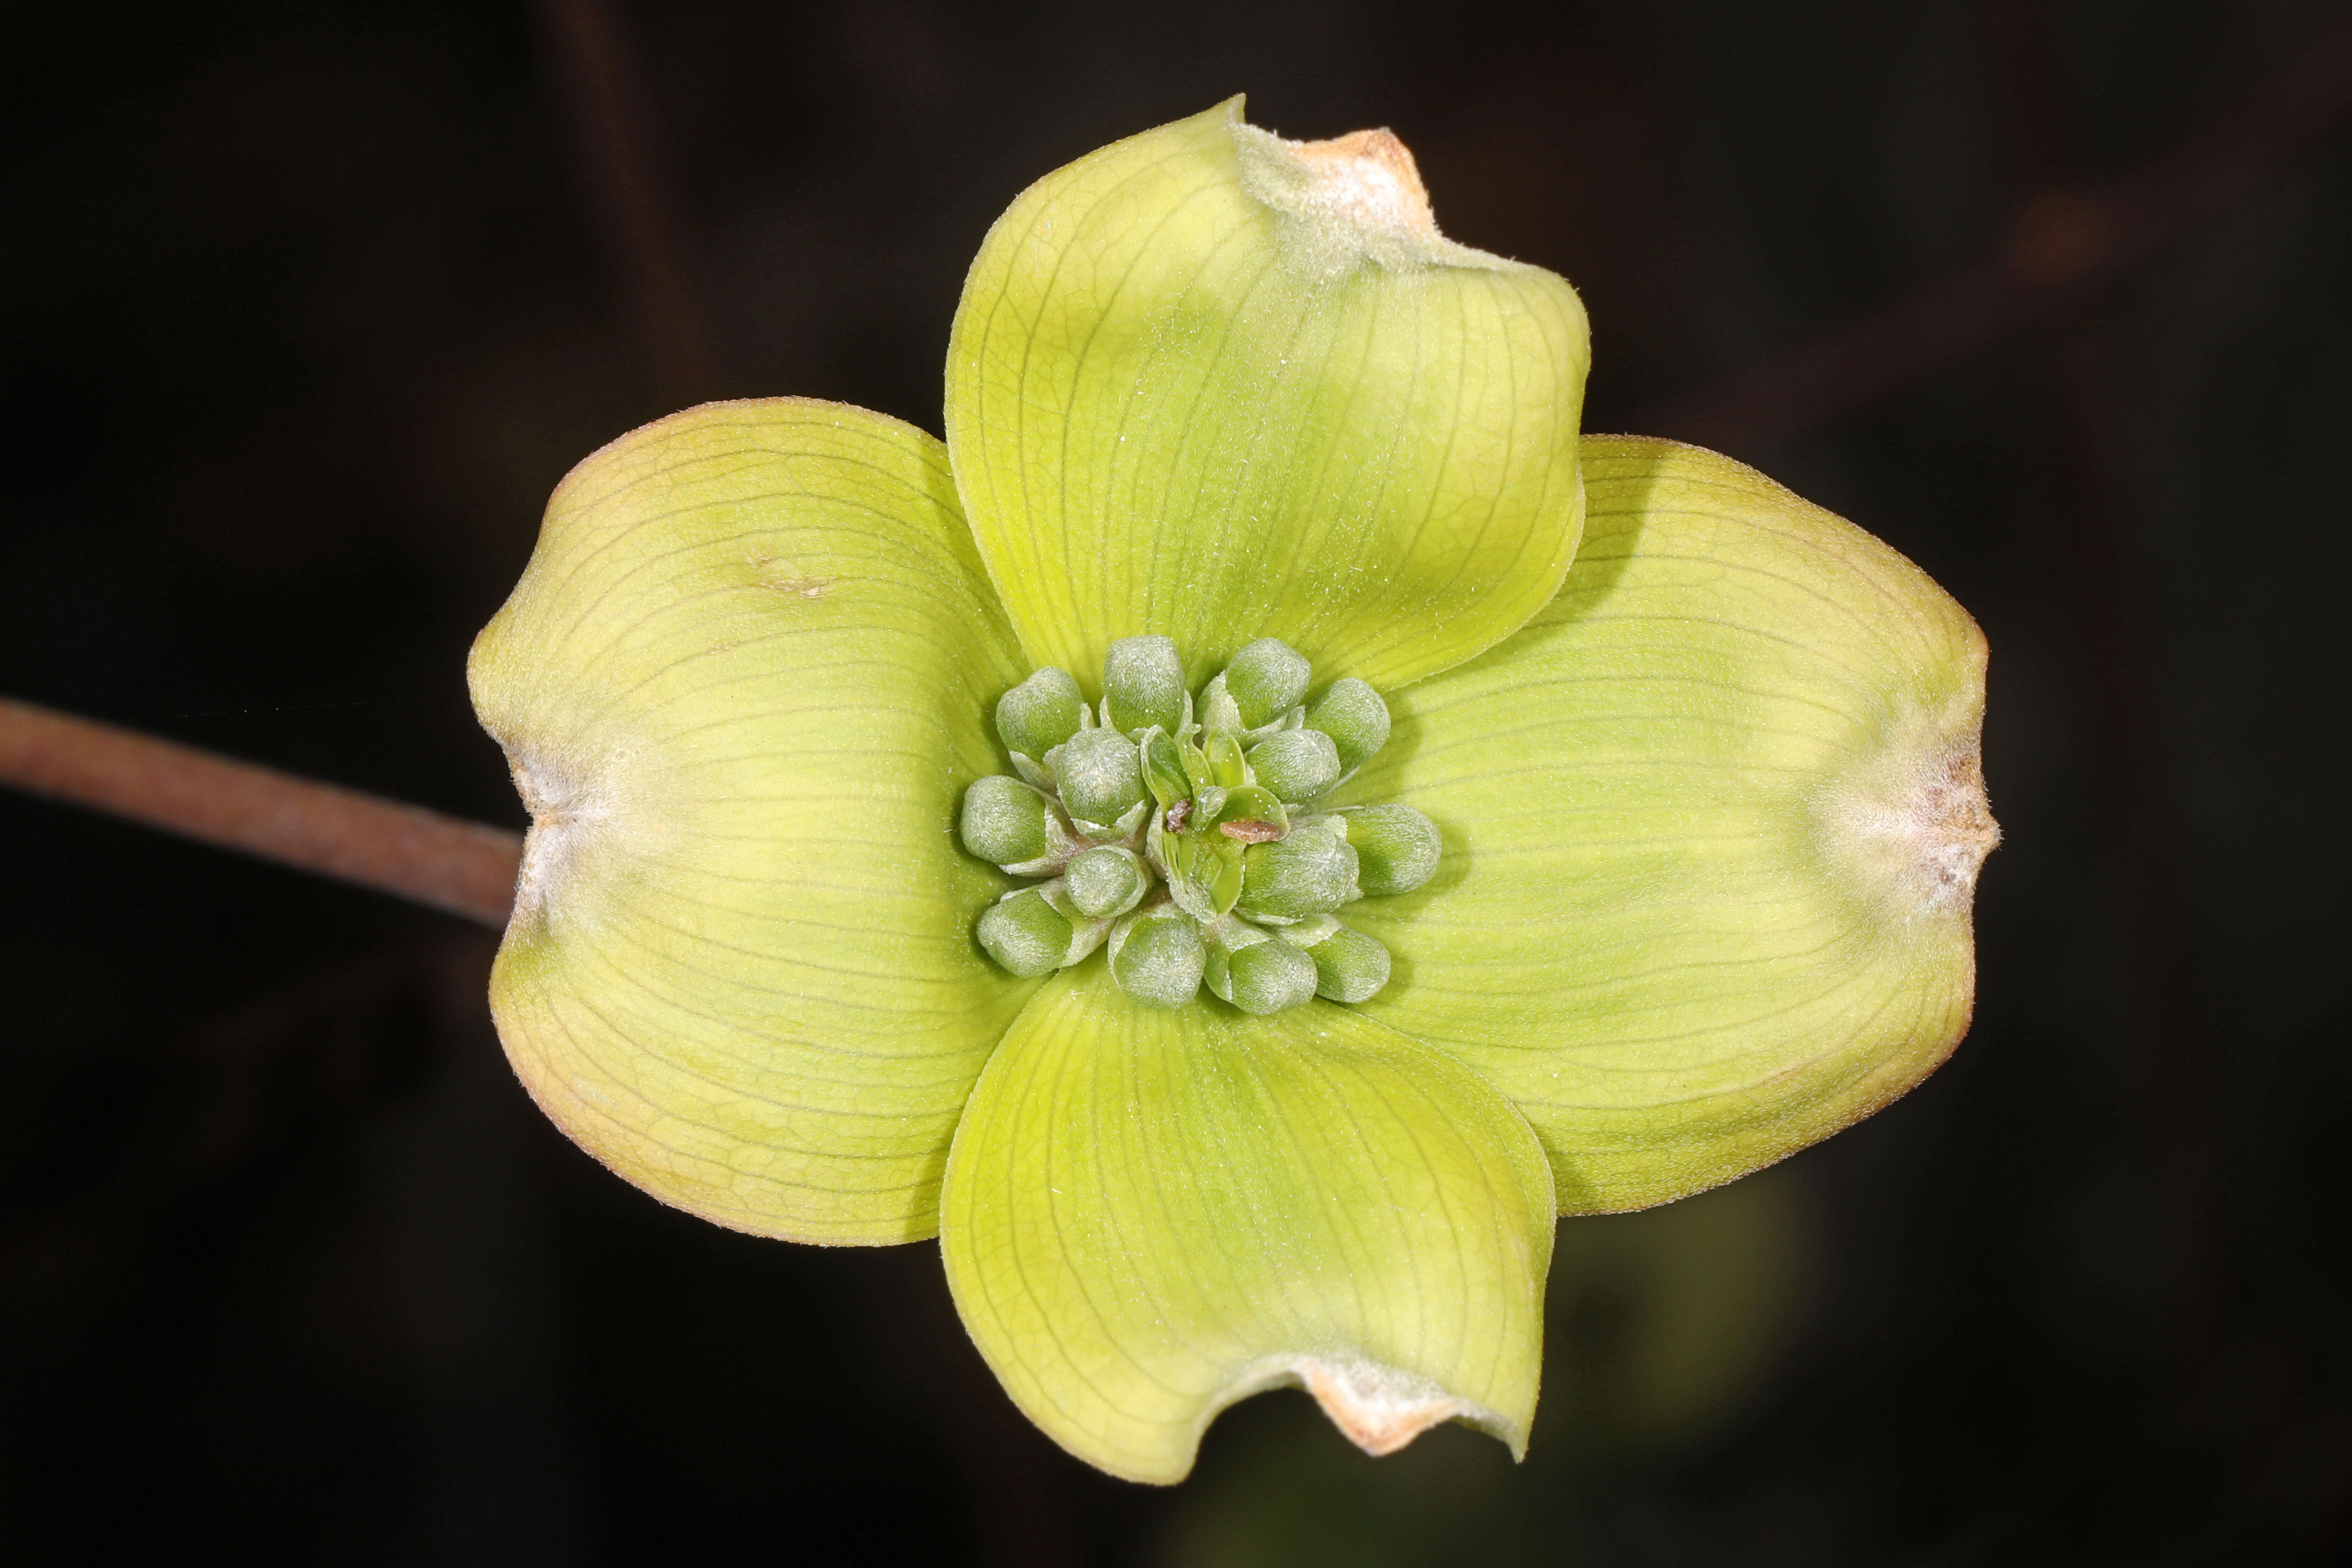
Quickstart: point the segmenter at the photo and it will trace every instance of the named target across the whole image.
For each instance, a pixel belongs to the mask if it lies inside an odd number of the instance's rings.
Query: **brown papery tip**
[[[1431,205],[1413,158],[1406,145],[1388,129],[1361,130],[1331,139],[1287,143],[1287,148],[1309,180],[1316,199],[1328,211],[1364,228],[1424,241],[1440,237]]]
[[[1835,852],[1903,915],[1965,915],[1970,908],[1980,866],[2000,839],[2000,828],[1990,814],[1982,774],[1978,736],[1973,731],[1938,744],[1895,747],[1856,774],[1832,799],[1827,821]]]
[[[1302,1384],[1346,1436],[1370,1455],[1380,1457],[1397,1452],[1431,1427],[1450,1420],[1483,1414],[1473,1404],[1452,1396],[1433,1384],[1390,1367],[1366,1362],[1302,1359],[1295,1369]]]

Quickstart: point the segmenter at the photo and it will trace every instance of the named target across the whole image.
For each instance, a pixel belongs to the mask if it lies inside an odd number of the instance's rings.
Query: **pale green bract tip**
[[[1975,979],[1969,912],[1978,867],[1996,840],[1979,764],[1985,644],[1966,614],[1910,563],[1869,535],[1725,457],[1647,437],[1594,437],[1584,444],[1593,532],[1560,597],[1507,647],[1399,696],[1415,742],[1369,765],[1352,787],[1397,794],[1467,829],[1468,851],[1417,892],[1349,906],[1349,921],[1397,944],[1412,977],[1363,1005],[1370,1013],[1469,1062],[1514,1099],[1547,1143],[1566,1213],[1623,1210],[1682,1197],[1777,1160],[1882,1107],[1932,1070],[1966,1031]]]
[[[1031,185],[991,229],[967,278],[950,342],[946,431],[974,536],[1024,645],[1037,662],[1091,674],[1114,643],[1148,629],[1200,659],[1220,659],[1269,632],[1307,659],[1392,689],[1472,658],[1505,638],[1553,596],[1575,551],[1583,506],[1574,452],[1590,349],[1582,304],[1559,277],[1454,246],[1438,237],[1404,148],[1385,134],[1303,144],[1250,132],[1229,105],[1097,151]],[[1137,707],[1118,727],[1174,726],[1167,709]]]
[[[741,1231],[832,1244],[886,1244],[933,1235],[940,1165],[971,1082],[1034,984],[1007,975],[972,939],[978,910],[1004,887],[1000,871],[963,853],[954,832],[966,782],[1003,769],[987,718],[1026,668],[971,545],[942,446],[909,426],[835,404],[784,399],[697,407],[628,434],[584,460],[556,489],[522,581],[476,644],[468,673],[481,722],[506,751],[533,820],[490,1001],[508,1058],[535,1100],[581,1147],[661,1200]]]
[[[946,1169],[942,1252],[958,1310],[984,1357],[1020,1406],[1059,1445],[1111,1474],[1162,1485],[1183,1479],[1210,1420],[1233,1402],[1273,1386],[1304,1386],[1350,1439],[1372,1454],[1393,1452],[1435,1423],[1462,1420],[1522,1451],[1536,1405],[1544,1282],[1553,1235],[1550,1175],[1527,1124],[1490,1086],[1442,1054],[1325,1002],[1260,1017],[1224,1007],[1142,1008],[1097,971],[1056,975],[1007,1035],[969,1103]]]

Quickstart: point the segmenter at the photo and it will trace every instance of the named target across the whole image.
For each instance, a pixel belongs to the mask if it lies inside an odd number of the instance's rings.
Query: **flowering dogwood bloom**
[[[1236,101],[1094,153],[1027,190],[991,231],[968,279],[950,342],[944,442],[877,413],[798,398],[706,405],[624,436],[562,480],[523,579],[474,649],[473,692],[535,819],[491,1000],[510,1060],[541,1106],[581,1146],[658,1198],[738,1230],[824,1245],[939,1240],[962,1321],[1013,1399],[1055,1441],[1114,1475],[1179,1480],[1217,1412],[1261,1388],[1297,1384],[1374,1454],[1457,1418],[1522,1449],[1537,1395],[1543,1293],[1556,1216],[1643,1207],[1732,1180],[1869,1114],[1930,1072],[1965,1031],[1974,986],[1969,902],[1993,829],[1978,771],[1984,643],[1968,615],[1895,551],[1731,460],[1674,442],[1580,435],[1587,323],[1565,280],[1444,238],[1405,149],[1385,132],[1292,143],[1244,124]]]

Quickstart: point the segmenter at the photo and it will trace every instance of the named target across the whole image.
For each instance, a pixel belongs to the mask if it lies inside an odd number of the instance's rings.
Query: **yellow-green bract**
[[[873,1245],[939,1236],[962,1319],[1014,1400],[1058,1443],[1121,1477],[1180,1479],[1216,1412],[1264,1386],[1302,1383],[1359,1444],[1382,1453],[1453,1417],[1522,1447],[1536,1398],[1543,1287],[1555,1217],[1680,1197],[1774,1161],[1883,1105],[1930,1071],[1965,1030],[1973,987],[1969,899],[1993,831],[1977,771],[1984,646],[1969,616],[1894,551],[1727,458],[1659,440],[1579,437],[1586,325],[1565,281],[1443,239],[1403,148],[1384,132],[1291,144],[1243,124],[1237,101],[1099,151],[1032,186],[992,229],[966,284],[948,363],[947,443],[865,410],[790,398],[694,408],[622,437],[562,481],[523,580],[474,650],[473,691],[535,817],[492,1004],[516,1071],[569,1135],[646,1191],[724,1226],[806,1242]],[[1174,637],[1196,685],[1251,639],[1272,636],[1389,697],[1393,736],[1333,801],[1408,799],[1437,821],[1444,854],[1431,882],[1349,914],[1396,955],[1391,983],[1369,1003],[1248,1017],[1211,998],[1160,1011],[1125,998],[1096,956],[1043,981],[1010,978],[974,945],[975,914],[1011,884],[954,839],[961,792],[1007,765],[989,727],[995,699],[1043,665],[1070,670],[1093,700],[1109,643],[1145,632]]]

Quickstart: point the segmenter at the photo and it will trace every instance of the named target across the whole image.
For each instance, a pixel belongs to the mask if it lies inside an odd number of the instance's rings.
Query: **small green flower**
[[[1973,988],[1970,896],[1993,830],[1977,770],[1984,644],[1967,615],[1894,551],[1727,458],[1660,440],[1579,437],[1587,329],[1564,280],[1443,239],[1403,148],[1384,132],[1294,144],[1244,124],[1238,101],[1101,150],[1032,186],[988,235],[955,318],[945,443],[867,411],[799,399],[709,405],[653,424],[592,456],[559,486],[525,576],[474,649],[473,692],[535,819],[491,1000],[510,1060],[540,1104],[581,1145],[660,1199],[751,1233],[833,1245],[939,1238],[962,1321],[1013,1398],[1056,1442],[1118,1476],[1178,1480],[1219,1409],[1266,1386],[1303,1384],[1352,1439],[1379,1454],[1451,1417],[1523,1447],[1537,1393],[1542,1294],[1556,1215],[1637,1208],[1732,1180],[1869,1114],[1931,1071],[1965,1030]]]

